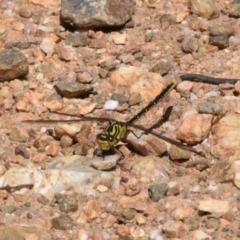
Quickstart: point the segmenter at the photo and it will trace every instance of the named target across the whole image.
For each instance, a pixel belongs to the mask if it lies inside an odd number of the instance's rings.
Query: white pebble
[[[168,187],[171,188],[177,185],[177,182],[173,181],[168,183]]]
[[[219,94],[215,91],[209,91],[211,92],[207,92],[204,96],[205,98],[214,97],[218,95]]]
[[[192,101],[196,99],[198,99],[197,95],[191,92],[190,95],[190,100]]]
[[[119,102],[114,100],[108,100],[104,105],[103,109],[104,108],[106,110],[112,110],[116,109],[119,105]]]
[[[208,187],[208,190],[211,191],[215,191],[217,188],[217,186],[210,183]]]
[[[194,193],[199,192],[200,192],[200,186],[198,185],[193,187],[192,187],[188,190],[191,192],[196,192]]]
[[[156,230],[152,230],[150,234],[150,239],[153,240],[163,240],[163,237],[161,235],[161,231],[158,229],[154,229]]]

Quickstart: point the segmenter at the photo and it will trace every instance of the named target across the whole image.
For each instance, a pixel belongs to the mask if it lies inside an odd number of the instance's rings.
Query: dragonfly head
[[[101,133],[97,135],[96,140],[96,141],[98,145],[100,150],[105,151],[107,151],[111,149],[111,147],[115,146],[114,145],[113,141],[113,137],[103,133]]]

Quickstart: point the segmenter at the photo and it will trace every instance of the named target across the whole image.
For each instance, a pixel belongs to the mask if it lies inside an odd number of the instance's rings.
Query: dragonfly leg
[[[136,135],[134,131],[130,130],[128,130],[128,135],[130,131],[137,139],[140,139],[144,133],[143,133],[139,136]]]
[[[117,148],[113,147],[112,150],[116,153],[120,155],[120,159],[118,160],[122,160],[125,156],[122,151],[118,150]]]
[[[98,148],[96,149],[95,149],[93,153],[94,155],[95,156],[102,157],[104,161],[105,157],[102,150]]]

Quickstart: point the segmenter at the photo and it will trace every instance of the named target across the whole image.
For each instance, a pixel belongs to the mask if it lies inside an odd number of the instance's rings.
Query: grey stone
[[[171,67],[171,63],[168,61],[163,59],[161,60],[153,66],[150,70],[152,72],[161,73],[159,74],[164,75],[166,74],[170,71]]]
[[[107,26],[119,26],[123,25],[130,20],[134,11],[134,6],[132,0],[125,0],[121,1],[117,0],[97,0],[99,1],[93,0],[62,0],[61,5],[61,18],[67,23],[75,27],[82,28],[93,28]]]
[[[72,47],[86,46],[87,44],[87,35],[82,33],[77,32],[75,33],[70,33],[67,37],[65,41],[67,45],[74,46]]]
[[[86,97],[87,96],[93,91],[93,87],[91,86],[86,85],[76,82],[60,82],[56,84],[55,83],[54,87],[57,93],[63,97],[70,98]]]
[[[129,209],[124,209],[122,215],[124,219],[129,220],[133,219],[135,217],[136,213],[137,213],[135,209],[133,209],[127,208]]]
[[[23,53],[19,52],[21,51],[13,50],[2,50],[4,51],[0,51],[0,82],[3,81],[7,81],[12,80],[19,77],[26,75],[28,72],[28,65],[27,60]]]
[[[55,193],[55,197],[57,195],[57,200],[59,207],[60,211],[67,213],[72,212],[76,212],[78,209],[78,199],[76,194],[68,195],[56,194]]]
[[[194,37],[185,37],[182,42],[181,47],[183,52],[186,53],[190,53],[195,52],[197,51],[199,47],[198,40]]]
[[[121,103],[125,103],[129,101],[129,98],[126,96],[122,94],[119,94],[115,93],[117,94],[112,94],[111,99],[111,100],[115,100]]]
[[[211,102],[203,101],[205,102],[200,102],[198,106],[198,112],[201,113],[208,114],[217,115],[221,113],[222,109],[223,108],[219,105]]]
[[[15,154],[17,155],[21,155],[23,158],[28,159],[29,159],[30,155],[29,151],[28,151],[24,145],[20,145],[16,147],[15,150]]]
[[[209,44],[219,47],[219,49],[223,49],[228,47],[229,45],[229,41],[228,37],[222,35],[216,36],[210,35],[209,42]]]
[[[58,217],[52,219],[52,224],[53,228],[63,230],[71,230],[73,226],[73,219],[68,215],[62,215]]]
[[[206,223],[206,228],[211,229],[217,230],[219,226],[219,220],[215,218],[211,218],[211,217],[207,219],[206,218],[205,225]]]
[[[161,183],[163,184],[154,184],[150,186],[149,186],[148,190],[149,196],[153,201],[157,201],[164,197],[168,189],[168,187],[166,183]]]

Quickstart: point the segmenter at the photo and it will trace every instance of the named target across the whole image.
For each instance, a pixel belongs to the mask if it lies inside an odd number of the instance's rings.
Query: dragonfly
[[[147,129],[139,125],[134,124],[140,117],[146,113],[155,105],[160,101],[162,101],[176,86],[178,82],[172,82],[165,87],[155,98],[155,99],[151,101],[135,115],[126,122],[118,121],[114,119],[108,118],[103,118],[93,117],[81,115],[69,114],[60,112],[52,111],[50,112],[56,114],[73,117],[77,117],[79,119],[67,120],[47,120],[43,119],[33,120],[25,120],[22,122],[29,123],[60,123],[58,122],[66,123],[84,121],[95,121],[108,122],[108,124],[104,131],[96,136],[96,141],[98,148],[94,152],[94,154],[103,158],[104,160],[104,153],[111,150],[116,153],[120,155],[120,159],[124,159],[124,154],[119,150],[117,149],[117,145],[120,141],[124,141],[129,133],[133,133],[136,138],[140,138],[142,136],[138,136],[128,127],[132,127],[139,130],[143,131],[143,133],[150,134],[159,138],[182,149],[192,152],[203,157],[205,156],[203,153],[196,150],[190,146],[184,144],[176,140],[167,137],[159,133],[151,128]]]

